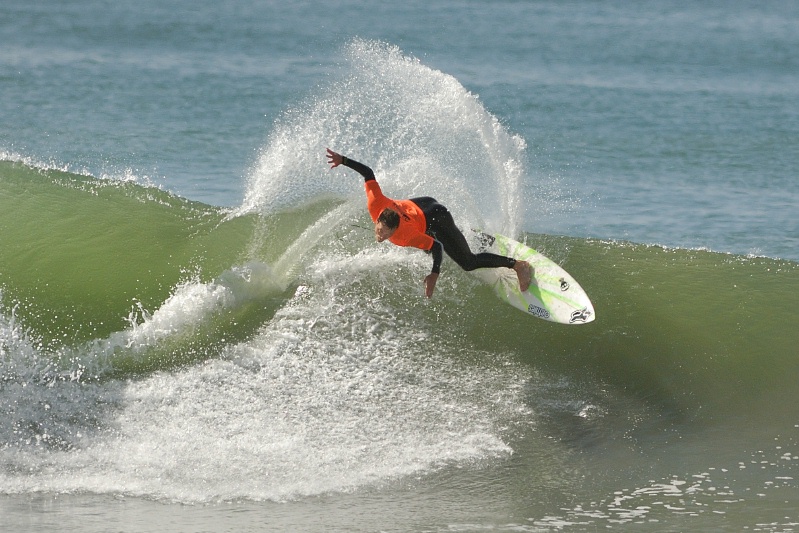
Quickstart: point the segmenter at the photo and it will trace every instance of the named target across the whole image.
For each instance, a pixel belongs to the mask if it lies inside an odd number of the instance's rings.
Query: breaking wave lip
[[[74,174],[87,177],[96,177],[101,181],[109,183],[133,183],[143,187],[156,189],[166,192],[163,183],[159,183],[159,179],[130,167],[124,167],[116,169],[105,169],[98,173],[95,173],[87,167],[77,167],[71,164],[60,162],[54,159],[47,160],[40,158],[22,154],[18,152],[4,150],[0,149],[0,161],[5,161],[22,164],[33,169],[43,172],[50,171],[56,171]]]
[[[112,334],[108,338],[96,340],[78,348],[74,353],[85,354],[67,358],[79,364],[83,372],[90,376],[113,375],[120,360],[134,361],[151,351],[163,351],[165,346],[176,344],[173,354],[185,351],[184,343],[190,345],[198,340],[210,343],[203,351],[208,351],[184,358],[179,356],[171,363],[167,360],[167,366],[182,361],[188,363],[214,356],[213,342],[204,332],[211,322],[228,312],[239,310],[250,304],[262,307],[267,298],[284,294],[286,287],[268,264],[253,261],[227,270],[212,282],[189,281],[179,284],[168,299],[152,313],[137,303],[128,318],[129,328]],[[218,346],[223,346],[228,340],[223,330]]]
[[[50,384],[60,381],[83,382],[99,380],[116,375],[124,367],[123,374],[136,370],[138,359],[145,371],[152,370],[152,365],[143,363],[154,351],[162,353],[169,350],[180,353],[182,344],[189,344],[197,338],[208,343],[208,337],[202,333],[210,322],[227,312],[252,304],[262,307],[265,299],[284,293],[287,288],[266,263],[253,262],[228,269],[212,282],[190,281],[180,283],[171,294],[153,313],[136,301],[127,319],[128,328],[115,332],[105,338],[97,339],[75,346],[47,348],[17,319],[16,307],[2,312],[0,327],[0,355],[4,355],[4,378]],[[186,363],[213,356],[212,351],[205,355],[201,354],[186,358],[176,357],[172,364],[182,361]],[[223,331],[221,345],[225,343]],[[167,357],[167,368],[171,365]]]

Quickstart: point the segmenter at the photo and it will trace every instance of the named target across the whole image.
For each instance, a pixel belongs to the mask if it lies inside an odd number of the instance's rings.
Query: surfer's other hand
[[[424,278],[425,295],[427,298],[431,298],[435,289],[436,284],[439,274],[434,272]]]

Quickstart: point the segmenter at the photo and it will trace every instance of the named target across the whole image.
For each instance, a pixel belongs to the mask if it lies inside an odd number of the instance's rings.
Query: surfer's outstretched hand
[[[330,167],[331,169],[336,167],[342,164],[343,160],[343,156],[335,152],[329,148],[327,148],[327,154],[328,162],[331,166]]]
[[[424,281],[425,291],[425,295],[427,298],[431,298],[435,289],[436,283],[439,276],[439,273],[431,273],[425,277]]]

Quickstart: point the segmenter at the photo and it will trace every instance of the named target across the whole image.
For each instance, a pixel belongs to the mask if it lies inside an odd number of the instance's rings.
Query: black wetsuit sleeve
[[[433,246],[430,250],[433,256],[433,264],[431,272],[434,273],[440,273],[440,268],[443,258],[443,246],[438,240],[434,240]]]
[[[350,159],[346,157],[342,156],[342,164],[356,171],[364,177],[364,181],[367,182],[372,180],[376,180],[374,173],[371,168],[357,161]]]

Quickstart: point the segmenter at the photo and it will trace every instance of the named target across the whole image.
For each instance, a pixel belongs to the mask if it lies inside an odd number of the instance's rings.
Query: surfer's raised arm
[[[374,173],[371,168],[357,161],[352,160],[327,148],[327,155],[329,164],[331,169],[341,165],[346,166],[356,171],[363,176],[365,181],[376,180]]]

